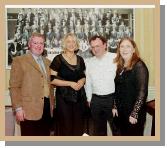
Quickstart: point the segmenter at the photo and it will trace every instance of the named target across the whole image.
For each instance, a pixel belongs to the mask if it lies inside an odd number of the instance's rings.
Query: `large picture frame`
[[[45,36],[45,50],[44,54],[48,59],[52,60],[57,54],[61,53],[61,42],[65,34],[70,32],[75,33],[79,41],[80,47],[77,53],[85,59],[93,56],[90,50],[89,45],[89,38],[94,35],[102,35],[108,40],[107,45],[109,51],[115,53],[117,48],[117,44],[120,40],[122,38],[126,36],[134,38],[134,8],[114,8],[101,6],[87,6],[79,8],[74,6],[70,7],[69,5],[65,5],[61,7],[57,6],[46,7],[46,6],[39,7],[35,6],[29,6],[19,6],[12,8],[9,6],[6,7],[6,31],[7,35],[6,46],[6,68],[10,69],[13,58],[27,53],[28,49],[28,40],[32,32],[39,32]]]
[[[93,1],[84,0],[78,1],[74,0],[70,1],[54,1],[50,0],[46,1],[30,1],[32,0],[25,1],[17,0],[15,1],[7,0],[2,2],[1,20],[2,19],[1,31],[2,54],[2,59],[4,59],[2,63],[2,69],[6,66],[7,70],[2,70],[2,78],[5,82],[2,84],[4,89],[4,83],[5,83],[5,94],[7,94],[5,97],[5,104],[6,102],[8,93],[6,91],[9,87],[10,67],[11,63],[7,64],[8,54],[8,47],[7,42],[9,41],[7,32],[8,28],[7,10],[8,8],[12,9],[16,8],[19,9],[24,8],[28,8],[41,7],[41,5],[46,7],[48,6],[52,8],[56,5],[59,8],[64,8],[64,6],[74,8],[77,4],[77,8],[82,7],[83,9],[85,4],[88,9],[88,5],[91,8],[97,7],[110,8],[120,10],[125,9],[133,9],[133,18],[134,22],[133,26],[133,37],[137,44],[140,52],[141,56],[148,66],[150,74],[149,81],[149,87],[151,87],[151,97],[148,98],[154,98],[156,102],[155,106],[156,128],[155,136],[151,136],[147,135],[138,137],[138,136],[129,137],[119,136],[108,136],[104,137],[102,136],[96,137],[92,136],[74,137],[63,137],[56,136],[44,137],[27,137],[15,136],[11,137],[6,135],[5,138],[3,134],[6,126],[2,123],[1,132],[3,139],[7,140],[6,144],[11,145],[15,143],[16,145],[23,144],[27,145],[30,144],[36,144],[47,145],[45,144],[54,145],[79,145],[77,144],[86,145],[124,145],[161,145],[165,142],[163,138],[165,134],[163,132],[164,126],[163,117],[163,112],[164,106],[160,107],[160,103],[162,106],[164,99],[163,95],[160,96],[160,81],[161,77],[160,72],[160,23],[160,7],[159,0],[137,1],[133,1],[127,0],[126,2],[123,0],[119,0]],[[4,121],[4,101],[1,101],[1,107],[2,111],[1,114]],[[11,29],[10,31],[16,31]],[[2,93],[2,99],[4,96]],[[10,13],[15,14],[12,12],[8,12]],[[163,52],[163,45],[162,50]]]

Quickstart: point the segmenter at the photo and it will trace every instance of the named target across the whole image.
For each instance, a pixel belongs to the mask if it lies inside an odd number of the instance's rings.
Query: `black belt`
[[[50,100],[50,98],[48,97],[43,97],[42,99],[46,100]]]
[[[93,96],[104,98],[110,97],[113,96],[114,93],[110,93],[112,94],[102,95],[93,94]]]

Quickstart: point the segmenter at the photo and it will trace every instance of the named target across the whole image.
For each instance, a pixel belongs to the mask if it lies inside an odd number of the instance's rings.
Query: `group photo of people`
[[[9,93],[11,100],[11,105],[15,121],[19,126],[21,136],[108,136],[108,129],[109,127],[113,136],[144,136],[144,131],[146,120],[146,106],[148,94],[150,72],[147,64],[140,53],[141,50],[134,38],[134,22],[133,9],[94,8],[7,8],[8,28],[8,55],[7,66],[11,66],[8,84]],[[12,26],[14,30],[13,35],[11,30]],[[11,20],[17,16],[15,21]]]
[[[89,40],[90,36],[99,35],[103,36],[109,40],[107,44],[109,51],[115,53],[116,51],[117,45],[121,38],[126,37],[133,37],[133,9],[125,9],[99,8],[12,8],[14,9],[8,8],[7,11],[8,43],[7,42],[8,50],[7,52],[8,56],[8,60],[7,67],[9,68],[11,64],[14,57],[22,55],[28,52],[28,41],[32,33],[37,32],[43,34],[45,37],[45,50],[44,54],[51,60],[53,60],[54,56],[61,53],[61,43],[64,36],[68,33],[75,33],[79,41],[78,54],[84,58],[88,58],[92,56],[92,54],[90,51]],[[13,11],[16,13],[9,13]]]

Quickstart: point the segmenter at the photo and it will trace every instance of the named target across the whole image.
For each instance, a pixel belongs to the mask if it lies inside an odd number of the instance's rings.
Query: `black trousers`
[[[113,96],[112,94],[104,96],[100,96],[93,94],[90,106],[92,116],[94,123],[94,135],[97,136],[107,136],[107,121],[109,122],[111,129],[112,127],[112,122],[113,118],[112,111],[113,100]]]
[[[25,120],[20,122],[21,130],[21,136],[49,136],[50,134],[51,119],[50,110],[50,103],[49,98],[44,98],[44,105],[43,114],[41,119],[36,121],[30,120]]]

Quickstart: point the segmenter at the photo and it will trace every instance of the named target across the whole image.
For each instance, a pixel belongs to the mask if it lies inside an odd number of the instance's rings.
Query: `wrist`
[[[15,109],[15,112],[22,111],[22,107],[19,107]]]
[[[81,86],[83,86],[83,83],[80,79],[77,83]]]
[[[73,82],[69,81],[67,82],[67,86],[70,86],[71,88],[72,83]]]

